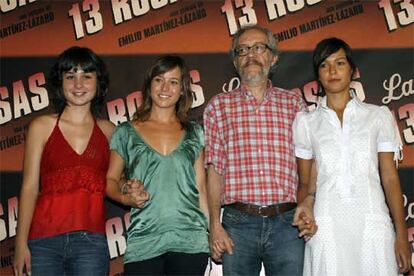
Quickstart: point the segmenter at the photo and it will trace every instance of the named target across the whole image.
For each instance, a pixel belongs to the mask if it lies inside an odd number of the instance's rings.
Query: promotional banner
[[[0,275],[11,275],[17,220],[17,212],[22,176],[22,163],[26,130],[32,119],[40,115],[52,112],[49,94],[45,87],[47,74],[57,56],[67,48],[76,45],[90,48],[102,57],[109,69],[110,85],[103,117],[117,124],[131,119],[142,99],[141,89],[145,73],[156,57],[170,52],[184,57],[191,71],[191,78],[194,101],[190,117],[201,123],[204,108],[211,97],[238,87],[240,83],[228,52],[233,34],[244,25],[259,24],[272,30],[281,51],[280,60],[271,78],[274,85],[301,92],[311,111],[317,102],[316,87],[312,64],[312,51],[319,41],[328,37],[337,37],[346,41],[353,50],[358,69],[358,75],[352,85],[361,99],[369,103],[388,106],[395,116],[403,144],[404,160],[398,165],[403,192],[410,247],[414,253],[414,90],[413,84],[414,68],[414,5],[412,0],[357,0],[347,1],[325,0],[223,0],[219,1],[161,0],[87,0],[80,1],[0,0],[0,199]],[[129,209],[107,200],[107,214],[106,229],[111,261],[110,275],[121,275],[126,243],[125,233],[129,223]],[[215,264],[211,275],[221,275],[221,268]]]

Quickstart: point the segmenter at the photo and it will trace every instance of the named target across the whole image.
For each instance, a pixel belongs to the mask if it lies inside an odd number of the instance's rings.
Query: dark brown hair
[[[319,66],[331,55],[342,49],[345,51],[346,58],[350,65],[352,70],[352,75],[356,70],[356,65],[353,59],[352,55],[352,51],[350,47],[347,43],[340,39],[335,37],[331,37],[333,38],[328,38],[323,40],[318,43],[313,53],[313,67],[315,76],[318,81],[318,96],[323,96],[326,94],[322,85],[319,80]]]
[[[143,100],[141,105],[133,117],[134,120],[144,121],[148,120],[152,106],[151,89],[151,82],[153,78],[172,70],[177,67],[181,70],[181,88],[182,94],[176,104],[176,115],[184,129],[188,126],[188,113],[193,101],[193,97],[190,84],[190,77],[188,69],[184,61],[181,57],[174,55],[166,55],[158,58],[147,72],[145,77],[142,91],[143,95]]]
[[[91,112],[96,118],[99,114],[100,110],[103,106],[105,97],[107,93],[109,84],[108,72],[104,63],[101,58],[88,48],[74,46],[67,49],[62,53],[61,53],[52,67],[49,73],[47,84],[47,88],[51,96],[51,100],[55,109],[58,114],[62,113],[66,105],[66,101],[63,90],[63,75],[70,70],[79,68],[86,72],[96,72],[97,76],[97,89],[96,94],[91,103]]]

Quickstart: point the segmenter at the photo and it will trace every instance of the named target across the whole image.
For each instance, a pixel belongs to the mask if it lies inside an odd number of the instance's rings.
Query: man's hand
[[[311,238],[316,232],[318,228],[312,211],[309,207],[304,204],[299,204],[295,212],[293,223],[294,226],[297,226],[300,232],[298,237],[303,237],[305,241],[309,241]]]
[[[224,252],[226,252],[229,254],[233,254],[233,248],[234,244],[232,240],[224,229],[221,224],[217,224],[219,225],[213,226],[211,228],[209,239],[209,241],[212,257],[215,261],[221,262],[221,259]]]

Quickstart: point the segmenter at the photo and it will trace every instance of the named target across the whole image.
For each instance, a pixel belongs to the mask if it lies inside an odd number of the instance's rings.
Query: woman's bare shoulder
[[[32,120],[29,126],[28,133],[28,137],[29,141],[33,140],[34,139],[38,141],[39,142],[44,143],[48,138],[52,132],[55,126],[58,119],[58,115],[56,114],[48,114],[46,115],[42,115],[37,117]],[[30,138],[33,137],[33,139]]]
[[[97,119],[97,123],[99,127],[108,139],[109,140],[114,130],[115,126],[113,123],[108,120],[101,119]]]
[[[46,115],[42,115],[35,118],[31,121],[29,128],[30,129],[37,132],[37,131],[41,131],[46,132],[49,130],[52,130],[54,126],[55,126],[58,119],[58,115],[56,114],[48,114]]]

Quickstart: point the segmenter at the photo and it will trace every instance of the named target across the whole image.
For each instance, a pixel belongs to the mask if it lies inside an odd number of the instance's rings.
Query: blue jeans
[[[108,275],[109,271],[109,255],[107,241],[105,235],[82,231],[79,231],[62,234],[57,236],[30,240],[28,244],[31,252],[31,267],[33,276],[42,275]]]
[[[225,207],[222,220],[223,226],[233,241],[234,242],[233,255],[223,254],[223,275],[233,276],[236,275],[248,275],[250,276],[259,275],[263,263],[266,275],[285,275],[289,276],[298,275],[302,275],[303,269],[304,247],[304,241],[298,237],[299,232],[297,228],[292,226],[293,217],[295,209],[289,211],[274,217],[270,217],[254,216],[234,209],[230,207]]]

